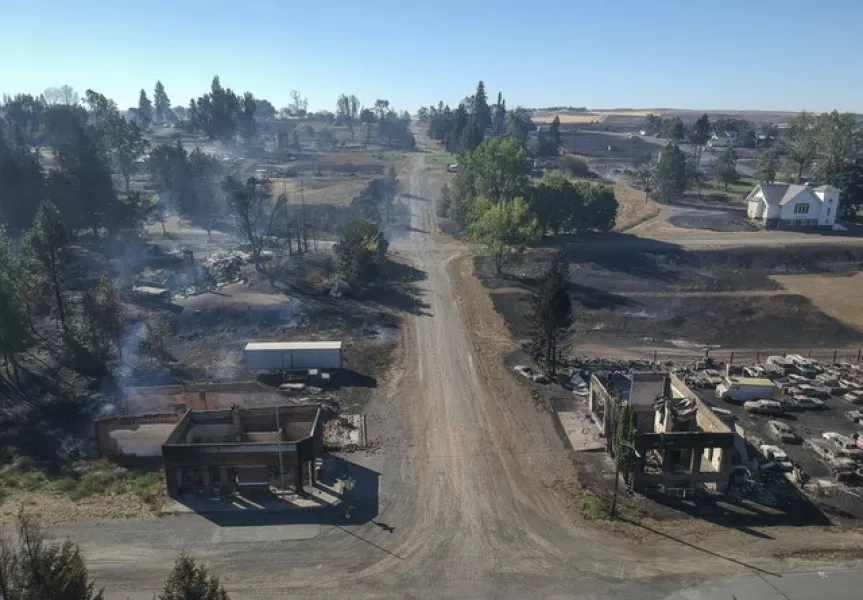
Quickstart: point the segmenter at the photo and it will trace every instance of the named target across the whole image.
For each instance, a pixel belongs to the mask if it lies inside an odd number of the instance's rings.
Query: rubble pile
[[[250,254],[242,251],[234,250],[215,253],[201,260],[200,266],[204,279],[212,282],[215,284],[222,284],[238,282],[241,278],[240,276],[242,267],[250,262],[251,258]]]

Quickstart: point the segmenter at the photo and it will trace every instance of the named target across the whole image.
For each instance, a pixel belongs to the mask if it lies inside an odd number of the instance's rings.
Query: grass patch
[[[453,154],[447,153],[436,154],[430,155],[425,158],[427,164],[441,166],[446,166],[455,162],[457,162],[457,158]]]
[[[591,521],[603,519],[607,517],[609,513],[610,507],[604,499],[583,485],[580,479],[573,476],[562,482],[562,488],[564,493],[571,502],[573,507],[583,519]]]
[[[704,191],[716,192],[726,194],[733,196],[747,196],[758,183],[753,178],[747,177],[740,177],[737,182],[729,184],[727,192],[723,183],[719,181],[709,180],[705,183]]]
[[[30,469],[23,465],[8,465],[0,474],[0,503],[15,492],[38,492],[66,496],[74,501],[106,495],[132,494],[154,509],[160,505],[165,495],[164,473],[160,467],[148,467],[126,468],[103,461],[89,463],[79,463],[70,471],[54,476],[37,469]]]

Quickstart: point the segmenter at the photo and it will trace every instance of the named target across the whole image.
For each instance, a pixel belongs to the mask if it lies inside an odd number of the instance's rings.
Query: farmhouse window
[[[805,203],[799,203],[794,206],[794,214],[808,214],[809,210],[809,205]]]

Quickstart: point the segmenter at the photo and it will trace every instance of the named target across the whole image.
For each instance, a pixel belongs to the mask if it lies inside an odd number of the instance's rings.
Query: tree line
[[[79,547],[68,540],[57,542],[50,541],[46,531],[33,517],[21,514],[18,518],[14,537],[0,534],[0,600],[39,600],[43,599],[72,600],[102,600],[105,594],[90,577],[84,556]],[[229,600],[229,596],[217,577],[187,554],[182,554],[176,561],[157,598],[161,600]]]
[[[857,124],[854,114],[835,111],[818,115],[802,112],[790,121],[786,131],[782,132],[772,123],[762,124],[760,136],[771,146],[760,153],[755,176],[760,183],[772,183],[784,174],[786,180],[797,183],[810,182],[833,185],[841,191],[841,205],[846,217],[854,215],[863,205],[863,126]],[[667,119],[653,115],[647,115],[646,126],[652,134],[658,131],[671,140],[655,165],[643,160],[636,165],[636,175],[642,186],[662,202],[680,198],[686,190],[699,184],[703,176],[699,169],[700,156],[711,132],[735,135],[736,145],[747,147],[756,135],[754,125],[742,119],[722,117],[711,123],[706,113],[687,128],[678,117]],[[709,174],[727,188],[740,178],[736,166],[738,155],[732,146],[723,150]],[[688,155],[679,147],[681,142],[692,144],[693,152]]]

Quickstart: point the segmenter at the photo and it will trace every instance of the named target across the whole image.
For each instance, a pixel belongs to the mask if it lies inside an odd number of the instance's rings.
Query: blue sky
[[[863,2],[857,0],[635,0],[599,1],[549,0],[534,3],[505,0],[401,0],[300,2],[287,0],[258,0],[253,2],[184,0],[135,2],[95,0],[0,1],[0,93],[35,92],[68,82],[80,92],[90,87],[115,99],[122,108],[134,105],[142,86],[151,94],[156,79],[162,79],[173,104],[184,104],[207,88],[214,74],[237,92],[249,90],[279,107],[288,103],[290,89],[300,89],[313,107],[333,110],[339,92],[354,92],[365,105],[386,97],[397,109],[412,109],[442,100],[453,104],[474,90],[477,80],[483,79],[491,96],[502,90],[509,106],[665,107],[714,109],[843,110],[863,112]]]

